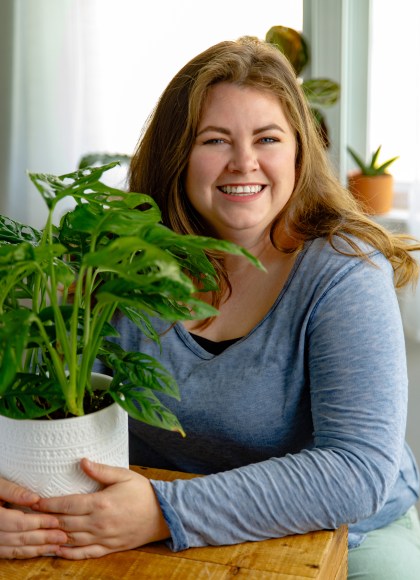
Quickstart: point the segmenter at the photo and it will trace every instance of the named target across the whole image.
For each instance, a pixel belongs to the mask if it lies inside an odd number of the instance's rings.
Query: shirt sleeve
[[[334,529],[342,525],[364,520],[382,508],[395,482],[404,443],[407,399],[407,382],[404,338],[398,304],[393,284],[391,267],[382,255],[375,255],[375,265],[365,261],[354,260],[350,268],[333,278],[313,307],[305,332],[306,355],[304,372],[310,391],[315,447],[224,472],[190,480],[179,480],[172,482],[152,481],[172,534],[169,544],[173,551],[196,546],[229,544],[259,540],[322,529]]]

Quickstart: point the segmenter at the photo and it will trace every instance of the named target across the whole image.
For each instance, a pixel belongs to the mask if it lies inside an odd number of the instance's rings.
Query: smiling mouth
[[[235,196],[249,196],[254,195],[262,191],[265,186],[261,185],[243,185],[239,186],[223,186],[217,187],[222,193]]]

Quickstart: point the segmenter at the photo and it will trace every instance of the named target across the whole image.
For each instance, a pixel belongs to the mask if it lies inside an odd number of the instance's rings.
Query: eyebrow
[[[197,137],[206,132],[216,132],[227,135],[230,135],[231,133],[227,128],[210,125],[205,127],[197,133]],[[282,133],[286,133],[282,127],[275,123],[255,129],[252,134],[255,135],[266,131],[273,130],[278,130],[282,132]]]

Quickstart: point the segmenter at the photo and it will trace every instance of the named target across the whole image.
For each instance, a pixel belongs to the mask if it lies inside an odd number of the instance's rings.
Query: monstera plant
[[[160,342],[149,317],[159,317],[171,322],[217,315],[215,309],[198,298],[197,284],[202,292],[217,289],[216,273],[207,256],[208,251],[242,254],[259,266],[258,261],[243,249],[226,241],[203,237],[177,234],[160,224],[161,214],[153,199],[145,194],[124,192],[101,182],[102,175],[117,164],[113,162],[98,167],[85,167],[75,172],[59,176],[33,173],[29,176],[49,209],[45,227],[40,231],[0,215],[0,415],[16,419],[80,416],[99,406],[106,396],[117,403],[133,417],[157,427],[183,432],[175,416],[159,402],[156,392],[178,397],[178,389],[173,379],[157,361],[141,353],[124,351],[115,340],[119,332],[113,321],[122,316],[127,317],[151,339]],[[107,388],[95,393],[90,379],[97,358],[108,368],[113,377]],[[66,198],[72,198],[75,207],[62,216],[58,225],[54,224],[58,203]]]
[[[307,40],[302,34],[294,29],[283,26],[272,26],[266,34],[266,41],[277,47],[290,61],[298,77],[303,73],[305,68],[310,63],[310,52]],[[329,141],[328,130],[322,108],[329,107],[336,103],[340,94],[340,87],[338,83],[327,78],[311,78],[302,81],[302,88],[307,98],[315,119],[319,126],[326,147],[329,147]]]

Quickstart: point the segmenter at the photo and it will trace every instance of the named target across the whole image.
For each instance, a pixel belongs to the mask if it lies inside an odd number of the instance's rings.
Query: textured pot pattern
[[[114,404],[97,412],[84,416],[58,420],[15,420],[0,416],[0,475],[46,497],[77,493],[89,493],[97,490],[100,486],[82,471],[79,464],[83,457],[99,462],[115,466],[128,467],[128,415],[118,404]]]

